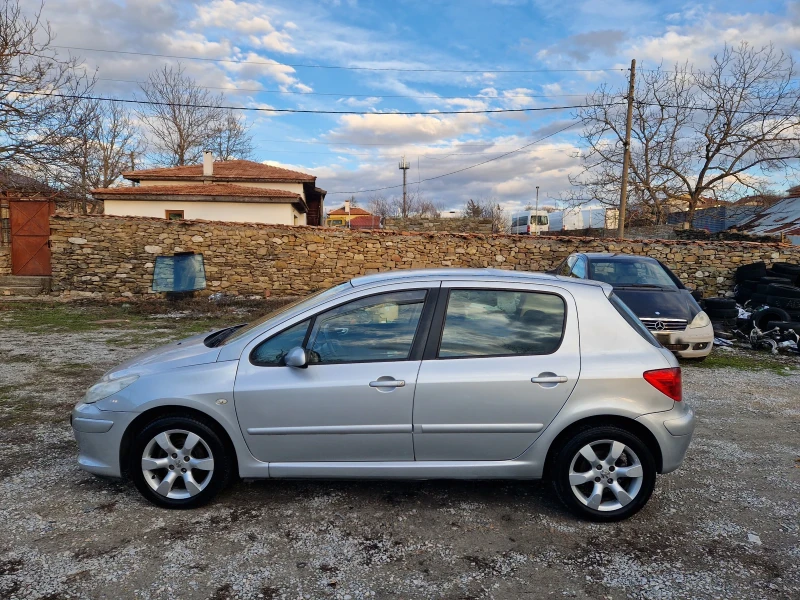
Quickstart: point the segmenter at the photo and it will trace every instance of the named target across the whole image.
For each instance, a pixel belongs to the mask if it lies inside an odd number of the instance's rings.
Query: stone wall
[[[11,273],[11,263],[10,248],[7,246],[0,246],[0,277],[12,274]]]
[[[79,295],[136,296],[150,294],[155,255],[191,250],[204,255],[208,287],[205,293],[300,295],[367,273],[405,268],[454,267],[489,267],[535,271],[550,269],[574,251],[609,251],[648,255],[657,258],[672,268],[689,287],[701,287],[708,296],[731,290],[736,266],[758,260],[800,262],[800,246],[743,242],[643,241],[584,238],[432,233],[365,232],[337,229],[122,217],[56,215],[51,218],[54,291]]]
[[[406,218],[386,217],[384,221],[384,228],[388,230],[410,232],[439,232],[462,233],[473,233],[492,234],[492,219],[474,218],[447,218],[413,217]]]

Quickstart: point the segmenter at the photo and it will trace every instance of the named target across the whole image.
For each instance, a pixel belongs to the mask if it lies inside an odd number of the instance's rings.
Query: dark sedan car
[[[611,284],[617,296],[622,299],[664,346],[682,358],[703,359],[712,351],[714,332],[709,318],[688,290],[671,270],[657,260],[649,257],[611,253],[576,253],[571,255],[551,272],[557,275],[596,280]]]

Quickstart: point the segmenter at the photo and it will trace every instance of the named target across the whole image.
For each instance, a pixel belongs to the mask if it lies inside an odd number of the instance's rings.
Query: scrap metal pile
[[[769,269],[763,261],[738,267],[736,274],[736,285],[734,289],[734,298],[708,298],[700,302],[713,323],[716,338],[715,345],[727,346],[733,343],[729,340],[738,339],[746,342],[754,349],[767,350],[775,354],[782,350],[796,353],[800,352],[800,265],[785,263],[774,263]]]

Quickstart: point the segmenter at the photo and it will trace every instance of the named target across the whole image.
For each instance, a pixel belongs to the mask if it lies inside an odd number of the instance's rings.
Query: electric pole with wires
[[[627,199],[628,176],[630,159],[630,151],[632,119],[635,83],[635,74],[636,60],[632,58],[630,72],[629,89],[627,97],[627,112],[625,136],[620,197],[618,220],[618,228],[617,237],[621,239],[624,237],[625,220]]]

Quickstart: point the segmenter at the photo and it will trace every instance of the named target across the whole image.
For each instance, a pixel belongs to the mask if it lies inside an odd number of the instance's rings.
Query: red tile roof
[[[105,196],[150,197],[184,195],[188,196],[231,197],[272,198],[295,200],[302,200],[300,195],[289,191],[254,187],[224,183],[217,183],[213,184],[189,184],[167,185],[156,185],[129,187],[99,188],[91,190],[94,196]]]
[[[350,212],[351,215],[362,215],[369,216],[372,214],[368,211],[357,207],[351,207]],[[328,212],[328,216],[341,215],[346,215],[347,213],[344,207],[339,208]]]
[[[227,161],[214,161],[213,176],[214,180],[227,181],[245,180],[252,181],[309,182],[314,182],[317,178],[311,175],[295,171],[248,160],[231,160]],[[139,170],[126,172],[121,175],[127,179],[135,181],[146,180],[180,180],[203,179],[203,164]]]
[[[367,215],[369,216],[358,216],[349,220],[349,227],[352,229],[379,229],[381,220],[379,216]]]

